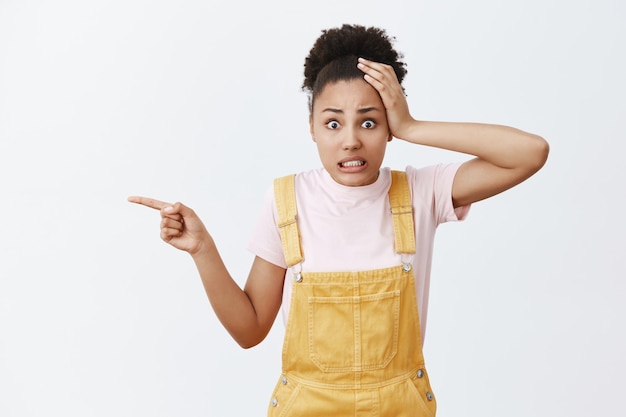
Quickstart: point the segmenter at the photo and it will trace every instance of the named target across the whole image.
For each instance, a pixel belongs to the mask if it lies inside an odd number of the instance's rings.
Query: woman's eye
[[[374,121],[370,120],[367,120],[363,122],[361,126],[364,128],[369,129],[370,129],[376,126],[376,124]]]
[[[327,122],[326,126],[330,129],[336,129],[340,126],[338,122],[334,120]]]

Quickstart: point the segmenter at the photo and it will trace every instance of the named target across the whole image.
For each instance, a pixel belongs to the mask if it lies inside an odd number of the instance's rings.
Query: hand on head
[[[407,101],[403,89],[398,80],[393,68],[389,65],[367,60],[363,58],[359,58],[358,68],[364,73],[364,80],[374,87],[380,95],[386,110],[387,120],[392,135],[402,140],[406,136],[406,132],[415,121],[410,114]]]
[[[131,196],[127,198],[129,202],[145,206],[159,211],[161,216],[160,231],[160,235],[161,239],[175,247],[193,254],[199,251],[210,236],[199,217],[195,213],[192,209],[179,202],[172,204],[147,197],[135,196]]]

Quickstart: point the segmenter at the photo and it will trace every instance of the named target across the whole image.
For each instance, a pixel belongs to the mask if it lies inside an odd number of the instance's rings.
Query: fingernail
[[[174,208],[172,206],[168,206],[163,209],[163,211],[166,213],[170,213],[174,211]]]

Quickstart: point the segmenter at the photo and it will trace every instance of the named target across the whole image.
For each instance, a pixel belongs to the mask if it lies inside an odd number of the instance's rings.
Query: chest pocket
[[[337,297],[308,297],[308,334],[309,356],[319,369],[325,372],[338,372],[375,370],[386,367],[397,353],[400,309],[400,290],[370,295]]]

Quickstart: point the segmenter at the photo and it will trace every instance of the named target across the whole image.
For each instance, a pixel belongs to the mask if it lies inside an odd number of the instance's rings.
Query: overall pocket
[[[308,309],[309,353],[311,359],[319,369],[325,372],[337,372],[373,370],[385,368],[397,353],[400,303],[400,290],[389,292],[360,296],[334,297],[309,297]]]
[[[275,387],[269,404],[267,416],[270,417],[283,417],[287,416],[295,401],[302,387],[293,381],[288,379],[285,375],[281,375],[281,376]]]
[[[436,413],[437,403],[431,388],[429,379],[425,368],[421,368],[411,379],[409,382],[410,387],[413,388],[415,397],[419,407],[424,411],[425,415],[434,417]]]

